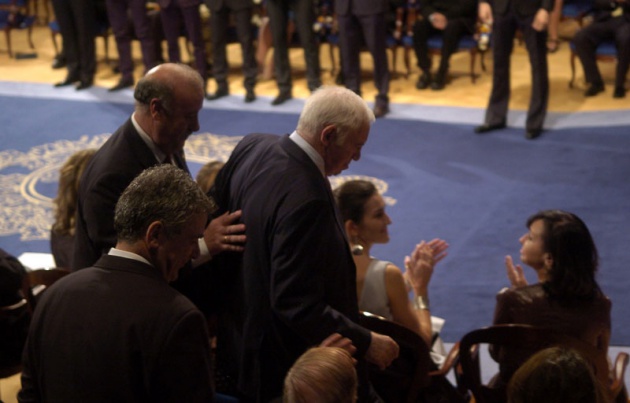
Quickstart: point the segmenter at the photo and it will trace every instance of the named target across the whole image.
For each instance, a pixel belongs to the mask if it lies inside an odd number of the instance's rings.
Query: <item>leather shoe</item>
[[[76,82],[81,80],[77,77],[73,77],[69,76],[64,80],[55,84],[54,83],[54,87],[58,87],[56,88],[72,85]]]
[[[419,78],[416,84],[416,88],[420,90],[422,90],[428,88],[431,82],[431,74],[428,72],[423,72]]]
[[[537,138],[541,136],[542,132],[542,129],[538,128],[539,129],[527,129],[525,134],[525,138],[529,140],[532,140]]]
[[[613,98],[624,98],[626,94],[626,91],[624,87],[615,87],[613,94]]]
[[[58,56],[54,58],[52,65],[52,69],[58,69],[62,68],[66,66],[66,62],[64,58],[60,56]]]
[[[375,106],[373,111],[375,118],[380,118],[386,115],[390,111],[388,105],[386,104],[380,104],[382,105],[377,105]]]
[[[587,97],[591,97],[596,95],[604,91],[604,85],[602,84],[591,84],[589,88],[585,91],[584,96]]]
[[[229,91],[228,91],[227,87],[223,87],[219,86],[217,90],[214,94],[208,94],[206,97],[207,100],[216,100],[218,99],[229,95]]]
[[[245,95],[244,102],[246,103],[250,103],[256,100],[256,96],[254,90],[252,89],[248,89],[246,92],[246,97]]]
[[[271,104],[275,106],[278,105],[282,104],[287,101],[291,99],[292,99],[292,94],[289,92],[280,92],[280,94],[273,100]]]
[[[500,122],[502,123],[494,124],[485,124],[475,127],[474,130],[475,133],[480,134],[496,130],[498,130],[502,129],[506,127],[506,123],[504,122]]]
[[[91,79],[82,79],[84,80],[80,80],[79,84],[75,87],[77,91],[82,90],[89,88],[93,85],[93,80]]]
[[[126,88],[131,87],[135,84],[134,83],[133,79],[130,79],[122,78],[116,85],[108,89],[109,92],[113,92],[121,90]]]

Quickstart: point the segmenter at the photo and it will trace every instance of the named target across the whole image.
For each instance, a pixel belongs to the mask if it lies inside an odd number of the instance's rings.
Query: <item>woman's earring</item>
[[[364,248],[362,245],[357,242],[356,238],[352,240],[351,246],[351,250],[352,254],[356,256],[360,256],[363,254]]]

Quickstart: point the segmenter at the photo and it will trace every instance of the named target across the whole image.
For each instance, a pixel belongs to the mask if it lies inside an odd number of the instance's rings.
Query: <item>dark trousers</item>
[[[527,114],[526,125],[526,130],[535,130],[542,129],[547,110],[549,94],[549,84],[546,43],[547,35],[546,31],[539,32],[530,27],[534,16],[520,20],[512,13],[503,16],[495,15],[493,26],[493,54],[494,68],[492,89],[484,123],[491,125],[499,124],[506,120],[510,95],[510,61],[514,43],[514,38],[517,27],[521,29],[529,57],[532,74],[531,97]]]
[[[625,84],[626,78],[630,64],[630,23],[623,16],[619,16],[603,21],[597,21],[577,32],[573,40],[575,44],[576,52],[580,60],[584,70],[585,77],[587,82],[593,84],[604,84],[596,62],[596,50],[598,45],[605,40],[615,40],[617,51],[617,62],[615,80],[615,86],[623,88]]]
[[[413,28],[413,38],[414,48],[419,67],[424,73],[429,73],[431,69],[431,59],[427,45],[429,37],[437,33],[441,35],[443,42],[441,52],[441,58],[439,67],[437,73],[439,76],[443,77],[447,74],[451,55],[456,52],[460,38],[467,34],[472,34],[471,25],[468,19],[456,18],[458,19],[449,19],[447,25],[443,31],[434,28],[428,19],[417,20]]]
[[[318,43],[312,28],[316,18],[314,9],[313,0],[267,0],[266,4],[270,22],[274,52],[274,71],[279,90],[283,92],[290,92],[292,88],[291,70],[288,55],[287,27],[289,20],[289,9],[293,10],[295,18],[295,24],[301,45],[304,50],[307,82],[308,88],[312,91],[321,86],[321,74]]]
[[[360,95],[360,52],[364,38],[367,47],[373,59],[374,71],[374,83],[377,90],[376,105],[387,105],[389,101],[388,97],[390,74],[388,64],[386,38],[387,37],[385,14],[376,14],[361,16],[350,14],[342,16],[338,16],[339,26],[339,36],[344,84],[349,89]]]
[[[238,10],[232,10],[228,7],[223,7],[221,10],[211,13],[210,21],[212,32],[213,58],[213,74],[216,81],[219,86],[227,86],[228,68],[229,70],[226,51],[228,28],[229,30],[230,13],[233,15],[236,27],[236,34],[241,47],[243,63],[244,87],[248,90],[253,89],[256,83],[257,71],[257,66],[255,58],[254,41],[254,34],[251,20],[253,9],[250,7]]]
[[[133,63],[131,49],[131,42],[134,37],[133,32],[131,28],[135,31],[135,36],[140,40],[143,60],[146,72],[157,64],[157,56],[155,50],[155,40],[146,8],[146,2],[143,0],[106,0],[106,4],[108,16],[116,41],[119,58],[119,67],[124,79],[129,79],[133,80]],[[130,27],[128,23],[128,11],[130,11],[133,25],[134,26]]]
[[[181,61],[181,57],[179,43],[179,37],[182,32],[182,22],[184,26],[186,34],[186,38],[192,42],[194,50],[195,66],[199,73],[205,81],[207,77],[207,67],[205,45],[202,34],[202,25],[200,13],[198,5],[181,8],[173,2],[166,8],[160,10],[160,14],[163,30],[168,46],[168,51],[169,61],[177,63]]]
[[[63,53],[66,58],[67,64],[68,78],[88,81],[92,81],[96,68],[95,44],[96,24],[96,10],[94,0],[53,0],[52,4],[55,15],[59,24],[62,39]]]

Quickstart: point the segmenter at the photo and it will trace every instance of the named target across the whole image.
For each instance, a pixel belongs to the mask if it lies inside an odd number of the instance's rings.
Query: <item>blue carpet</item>
[[[441,237],[450,243],[449,255],[437,268],[430,288],[433,314],[447,319],[443,335],[446,341],[457,341],[465,332],[491,323],[496,291],[508,285],[503,266],[504,255],[511,254],[518,260],[518,239],[526,229],[524,223],[528,216],[539,209],[558,208],[569,210],[581,216],[591,229],[601,253],[600,285],[613,302],[613,325],[612,344],[630,346],[629,303],[626,291],[629,276],[624,267],[630,259],[629,237],[630,161],[630,117],[627,111],[598,113],[551,114],[544,136],[535,142],[523,139],[522,112],[510,113],[510,128],[482,136],[472,135],[472,125],[482,122],[483,111],[471,108],[442,108],[420,105],[392,105],[393,115],[375,123],[361,160],[333,182],[351,176],[369,177],[379,183],[389,203],[391,243],[374,247],[373,254],[401,265],[403,258],[419,240]],[[52,91],[44,85],[0,83],[0,190],[4,204],[0,209],[0,247],[18,255],[25,251],[48,252],[48,229],[52,220],[50,201],[56,191],[56,174],[59,166],[75,149],[96,147],[128,117],[133,108],[130,90],[113,95],[99,89],[77,94],[73,89]],[[277,108],[270,107],[268,99],[262,98],[245,109],[240,95],[205,104],[200,114],[201,131],[189,140],[186,152],[193,174],[206,160],[226,158],[239,137],[251,132],[289,133],[295,127],[302,100],[294,100]],[[527,275],[534,282],[531,270]]]

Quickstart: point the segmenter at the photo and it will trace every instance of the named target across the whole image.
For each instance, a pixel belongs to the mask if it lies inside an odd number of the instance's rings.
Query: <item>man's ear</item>
[[[321,135],[320,134],[322,144],[327,147],[328,146],[336,141],[337,131],[335,125],[328,125],[322,130]]]
[[[157,248],[163,242],[161,239],[164,235],[164,224],[160,221],[153,221],[149,226],[146,232],[145,239],[147,244],[150,249]]]
[[[165,117],[165,110],[161,102],[158,98],[154,98],[150,101],[149,105],[150,113],[153,119],[158,120],[159,120]]]

